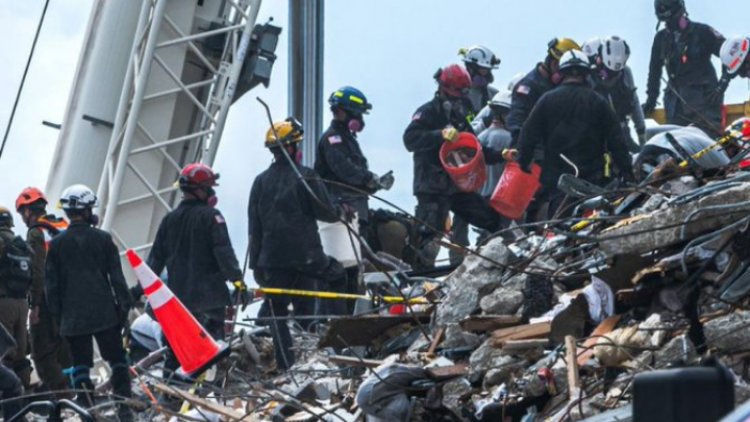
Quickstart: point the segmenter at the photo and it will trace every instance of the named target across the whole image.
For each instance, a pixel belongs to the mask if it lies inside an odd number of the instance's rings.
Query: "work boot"
[[[125,364],[114,364],[111,366],[112,372],[111,381],[113,393],[116,395],[115,399],[119,402],[118,407],[118,416],[120,420],[129,422],[134,420],[134,415],[129,403],[127,403],[132,397],[131,381],[128,366]]]
[[[94,395],[95,387],[90,377],[90,368],[86,366],[78,366],[73,369],[73,385],[76,395],[75,402],[84,409],[88,409],[94,406]]]

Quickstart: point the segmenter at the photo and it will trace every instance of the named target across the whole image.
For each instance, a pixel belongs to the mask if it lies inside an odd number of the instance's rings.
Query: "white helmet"
[[[507,88],[509,92],[513,92],[514,91],[516,86],[526,75],[523,73],[518,73],[512,77],[508,84]]]
[[[98,206],[98,201],[94,192],[87,186],[81,184],[77,184],[69,187],[64,190],[59,200],[59,207],[68,210],[76,210],[89,209]]]
[[[510,109],[511,105],[512,97],[512,91],[506,91],[502,92],[499,92],[493,97],[489,103],[490,106],[499,107]]]
[[[560,59],[559,65],[559,69],[561,72],[570,69],[576,68],[587,71],[591,69],[591,64],[588,57],[582,51],[573,49],[568,51],[564,53]]]
[[[720,57],[723,65],[726,67],[729,74],[736,74],[747,59],[750,48],[750,38],[735,37],[725,41],[720,50]]]
[[[487,69],[496,69],[500,63],[500,61],[491,50],[483,46],[476,45],[468,48],[463,48],[459,50],[459,55],[463,56],[462,60],[466,63],[472,63]]]
[[[599,49],[602,44],[602,39],[599,37],[595,37],[588,40],[582,45],[581,50],[591,59],[599,54]]]
[[[630,55],[630,49],[626,41],[617,36],[611,36],[603,41],[601,47],[601,56],[604,66],[610,70],[615,71],[619,71],[623,70]]]

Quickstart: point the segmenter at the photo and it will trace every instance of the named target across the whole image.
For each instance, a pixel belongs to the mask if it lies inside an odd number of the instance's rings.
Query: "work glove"
[[[393,174],[393,171],[388,171],[388,172],[378,178],[378,182],[380,189],[385,190],[390,190],[393,185],[395,181],[395,178]]]
[[[709,104],[713,104],[722,103],[724,94],[726,90],[731,79],[728,75],[723,75],[718,83],[717,87],[706,96],[706,99]]]
[[[455,127],[451,126],[448,126],[441,130],[442,137],[444,141],[450,142],[454,142],[458,137],[458,131]]]
[[[234,293],[238,299],[238,300],[241,305],[241,309],[244,310],[248,303],[248,299],[246,294],[247,290],[247,286],[243,280],[236,280],[231,283],[236,288]]]
[[[653,114],[656,108],[656,99],[654,98],[650,98],[642,105],[642,109],[645,117],[648,118]]]
[[[508,162],[517,161],[519,153],[517,149],[509,149],[507,148],[502,151],[502,159]]]

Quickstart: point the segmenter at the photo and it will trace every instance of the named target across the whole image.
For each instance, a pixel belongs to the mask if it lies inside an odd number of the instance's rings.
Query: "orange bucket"
[[[453,142],[444,142],[440,149],[439,155],[442,166],[460,190],[466,192],[475,192],[483,186],[486,180],[487,172],[481,145],[477,139],[473,134],[466,132],[460,132],[458,138]]]
[[[525,173],[517,162],[508,162],[490,200],[490,204],[497,212],[510,219],[515,220],[521,218],[540,186],[539,180],[541,172],[541,168],[537,164],[532,164],[532,174]]]

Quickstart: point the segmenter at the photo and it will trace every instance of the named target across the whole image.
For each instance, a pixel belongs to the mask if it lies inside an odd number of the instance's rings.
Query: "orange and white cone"
[[[218,360],[228,355],[229,347],[221,342],[216,342],[164,283],[143,261],[134,251],[129,249],[127,255],[130,264],[137,277],[142,288],[170,346],[181,366],[181,375],[194,376],[202,372]]]

